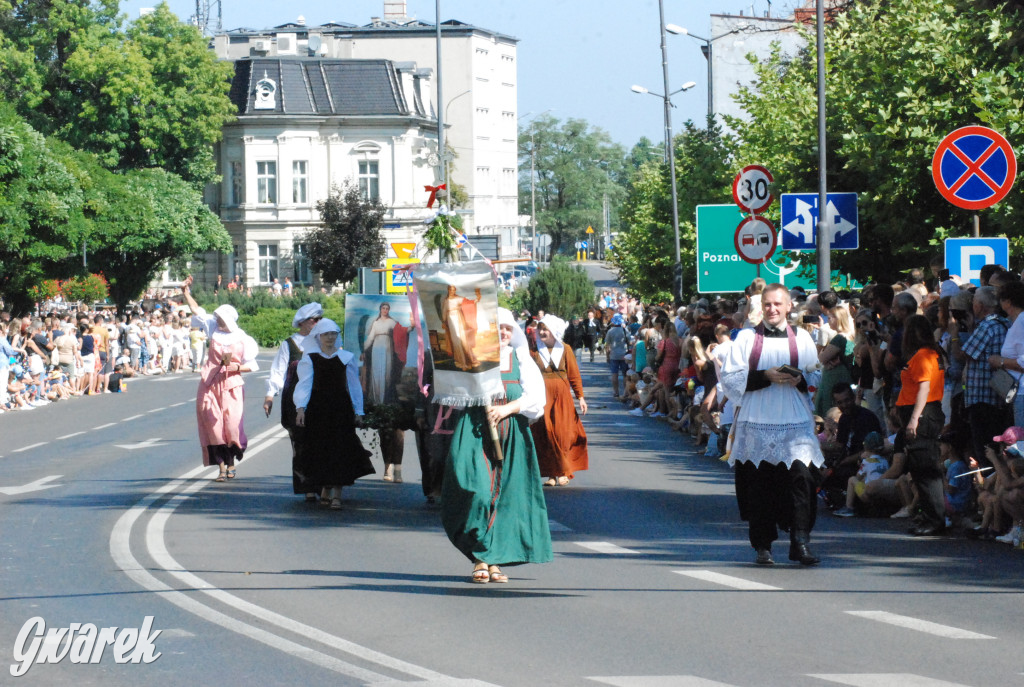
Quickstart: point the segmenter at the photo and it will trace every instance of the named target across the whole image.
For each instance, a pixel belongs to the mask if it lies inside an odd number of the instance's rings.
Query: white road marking
[[[729,684],[690,675],[677,675],[675,676],[626,676],[604,677],[589,677],[585,679],[619,687],[734,687]]]
[[[969,687],[960,683],[954,683],[911,674],[810,674],[811,677],[854,687]]]
[[[92,431],[104,429],[115,426],[118,423],[112,422],[110,423],[109,423],[92,428],[94,430]]]
[[[167,409],[166,407],[162,407],[160,408],[156,408],[146,412],[149,414],[156,413],[161,412]]]
[[[994,637],[932,622],[882,611],[846,611],[847,614],[931,634],[950,639],[996,639]]]
[[[162,441],[161,438],[152,438],[133,444],[119,444],[114,446],[130,450],[134,450],[154,447],[163,445],[169,442]]]
[[[40,447],[45,445],[50,442],[40,442],[36,443],[13,450],[12,453],[18,453],[30,450],[34,448]]]
[[[26,485],[11,487],[0,487],[0,492],[9,495],[17,495],[53,488],[62,485],[50,484],[44,484],[59,478],[63,475],[50,475],[36,480]]]
[[[178,402],[180,403],[176,403],[169,406],[169,408],[173,408],[178,407],[184,405],[185,405],[189,402]]]
[[[182,500],[211,483],[215,468],[199,467],[190,471],[141,500],[119,519],[111,534],[110,551],[118,567],[139,585],[151,591],[160,592],[160,597],[210,622],[330,670],[373,684],[395,682],[394,678],[336,658],[220,612],[200,602],[190,594],[172,588],[155,577],[133,555],[130,547],[131,533],[135,523],[158,500],[179,490],[158,513],[151,518],[146,530],[146,543],[151,555],[168,572],[178,579],[228,605],[257,617],[263,622],[273,624],[356,657],[360,660],[426,680],[428,684],[455,684],[452,678],[366,648],[257,606],[216,588],[184,569],[171,557],[164,544],[163,533],[167,519]],[[250,459],[275,441],[286,436],[279,427],[275,426],[250,439],[245,458]],[[410,686],[418,683],[403,682]]]
[[[618,546],[608,542],[574,542],[581,547],[602,554],[614,555],[639,554],[642,552]]]
[[[675,573],[685,576],[745,591],[781,591],[781,588],[736,577],[707,570],[676,570]]]
[[[66,439],[85,434],[87,432],[85,431],[80,431],[65,435],[58,437],[57,436],[57,440],[61,440]]]
[[[126,422],[140,418],[144,416],[144,414],[139,414],[124,418],[120,421],[122,422]]]
[[[552,532],[572,532],[572,529],[556,521],[549,519],[549,530]]]

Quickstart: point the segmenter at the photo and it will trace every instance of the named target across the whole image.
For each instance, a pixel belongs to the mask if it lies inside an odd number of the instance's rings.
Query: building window
[[[277,173],[275,161],[257,161],[257,187],[258,197],[257,202],[261,204],[277,204],[277,190],[276,179]]]
[[[245,199],[244,194],[244,167],[241,161],[231,161],[230,164],[231,185],[230,190],[230,204],[233,206],[239,206],[243,204]]]
[[[306,244],[295,244],[293,250],[293,256],[295,279],[296,283],[303,284],[312,284],[312,279],[310,261],[308,254],[308,248]]]
[[[364,200],[379,200],[379,165],[378,161],[372,160],[361,160],[358,164],[358,182],[361,195]]]
[[[488,50],[481,48],[477,47],[475,51],[477,55],[485,56],[488,55]]]
[[[307,204],[308,161],[293,161],[292,178],[292,202],[296,204]]]
[[[514,61],[514,57],[511,55],[506,54],[502,54],[501,57],[502,61],[508,62],[510,63]]]
[[[258,275],[259,283],[267,284],[272,283],[274,279],[279,277],[278,245],[274,244],[258,244]]]

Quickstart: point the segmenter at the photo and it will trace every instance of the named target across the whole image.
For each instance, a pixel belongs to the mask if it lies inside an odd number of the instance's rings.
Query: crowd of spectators
[[[790,326],[807,329],[819,349],[819,363],[804,376],[813,382],[807,391],[827,465],[820,475],[819,497],[839,517],[871,516],[914,519],[909,533],[920,537],[955,533],[1017,545],[1024,539],[1024,393],[1015,394],[1024,369],[1024,280],[998,265],[987,265],[980,271],[980,287],[940,269],[912,270],[896,284],[872,284],[859,291],[808,293],[800,288],[791,289]],[[690,434],[708,457],[727,459],[734,407],[717,382],[722,362],[739,329],[761,323],[760,295],[766,284],[758,278],[738,298],[698,299],[677,309],[646,305],[621,293],[606,292],[587,317],[574,320],[564,339],[585,357],[584,351],[602,350],[609,366],[612,393],[630,414],[666,421],[674,430]]]
[[[116,315],[111,310],[65,309],[61,303],[51,303],[38,316],[12,317],[8,311],[0,311],[0,377],[4,382],[0,391],[0,412],[23,411],[60,401],[105,393],[118,393],[126,388],[126,379],[140,375],[178,374],[198,370],[206,351],[206,336],[199,328],[191,326],[191,316],[187,309],[166,299],[147,298],[144,305],[135,306],[127,315]]]

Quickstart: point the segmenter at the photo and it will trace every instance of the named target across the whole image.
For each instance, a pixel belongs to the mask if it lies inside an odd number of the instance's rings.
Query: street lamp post
[[[445,194],[450,211],[452,208],[452,203],[451,198],[452,194],[451,183],[449,180],[449,165],[451,157],[446,150],[439,150],[439,155],[443,170],[444,183],[447,183]],[[453,102],[459,98],[472,92],[472,89],[467,89],[450,99],[446,105],[444,111],[444,121],[449,121],[448,110]]]
[[[664,115],[666,160],[670,173],[670,191],[672,206],[672,222],[674,234],[674,246],[675,258],[673,280],[673,294],[677,305],[682,304],[682,270],[678,210],[678,195],[674,159],[674,148],[672,140],[671,113],[671,96],[690,89],[697,85],[691,80],[675,91],[668,92],[667,53],[665,46],[665,36],[663,23],[662,39],[663,59],[663,70],[666,87],[664,96],[637,85],[631,87],[632,92],[650,94],[663,99],[664,103]]]
[[[531,259],[537,261],[536,228],[535,195],[535,144],[534,133],[532,130],[530,134],[531,140],[531,147],[530,151],[531,163],[530,183],[531,191]],[[551,112],[552,108],[535,115],[531,111],[519,119],[524,120],[528,118],[532,115],[535,118]]]
[[[672,24],[668,24],[663,28],[670,33],[677,35],[686,35],[704,43],[700,48],[707,61],[707,84],[708,100],[707,113],[709,118],[714,115],[713,92],[713,42],[730,35],[751,30],[750,26],[745,24],[722,34],[709,38],[705,38],[690,32],[685,28]]]

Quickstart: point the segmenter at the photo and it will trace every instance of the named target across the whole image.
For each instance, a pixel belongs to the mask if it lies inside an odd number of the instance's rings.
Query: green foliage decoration
[[[565,256],[555,256],[549,266],[538,270],[531,279],[524,299],[526,309],[534,313],[541,309],[565,319],[583,315],[595,301],[595,285],[581,266],[572,264]]]

